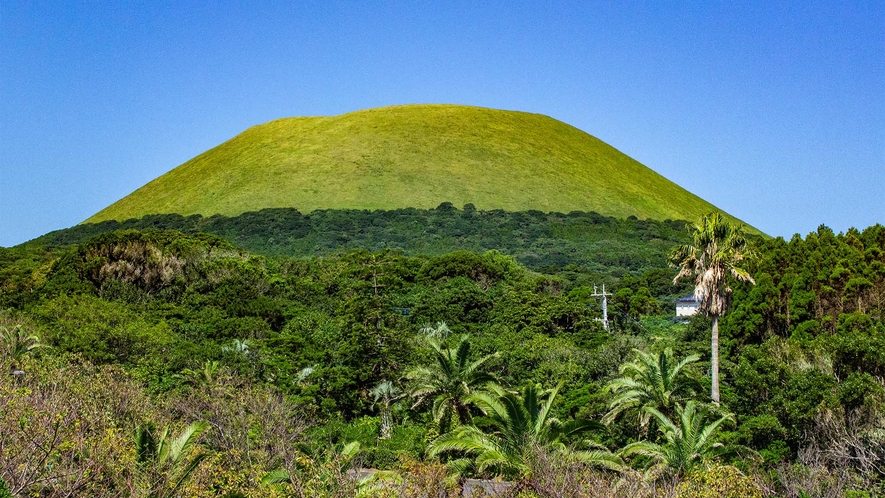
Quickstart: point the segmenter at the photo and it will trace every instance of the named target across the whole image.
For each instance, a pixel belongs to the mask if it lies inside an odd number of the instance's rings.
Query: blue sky
[[[236,2],[227,3],[107,2],[5,2],[0,3],[0,246],[11,246],[52,230],[73,226],[152,179],[255,124],[285,116],[338,114],[383,105],[415,103],[456,103],[543,113],[593,134],[717,206],[772,235],[806,234],[823,223],[838,231],[885,221],[885,2],[473,2]]]

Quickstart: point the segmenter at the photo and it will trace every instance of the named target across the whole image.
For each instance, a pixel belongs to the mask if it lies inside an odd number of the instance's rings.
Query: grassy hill
[[[252,210],[291,207],[306,213],[319,209],[362,209],[433,208],[445,200],[459,206],[470,203],[483,210],[594,211],[607,216],[693,220],[715,207],[589,134],[544,115],[451,105],[408,105],[365,110],[337,116],[285,118],[258,125],[166,173],[91,217],[87,222],[119,220],[166,213],[234,216]]]

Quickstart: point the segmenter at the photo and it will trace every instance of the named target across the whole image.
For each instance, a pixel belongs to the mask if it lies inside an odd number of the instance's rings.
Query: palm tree
[[[756,283],[747,271],[738,266],[744,259],[752,257],[753,253],[743,233],[743,225],[736,226],[724,219],[720,213],[714,212],[703,217],[699,224],[695,225],[692,235],[693,240],[691,244],[677,246],[670,254],[669,263],[680,270],[674,279],[674,284],[684,277],[694,276],[695,282],[694,297],[700,301],[699,310],[713,319],[711,344],[712,396],[713,402],[719,404],[719,319],[727,310],[732,290],[728,285],[729,275],[738,281]]]
[[[304,386],[308,384],[307,379],[314,373],[316,369],[316,365],[302,368],[297,375],[294,377],[293,382],[296,384]]]
[[[159,498],[176,495],[207,455],[195,447],[197,441],[210,427],[206,421],[197,421],[188,426],[176,437],[170,436],[168,427],[158,434],[152,423],[136,427],[135,433],[136,457],[137,467],[143,479],[147,496],[153,498]]]
[[[446,323],[441,321],[434,324],[424,324],[419,332],[424,338],[431,338],[445,341],[452,333],[451,329],[447,325]]]
[[[37,335],[28,335],[21,326],[16,326],[11,328],[4,327],[0,327],[0,343],[3,347],[0,351],[4,360],[8,358],[10,362],[10,367],[14,370],[18,367],[21,360],[35,350],[44,346],[40,341]]]
[[[533,451],[538,448],[565,451],[564,438],[584,432],[605,427],[597,422],[584,419],[579,419],[564,423],[551,415],[550,411],[562,384],[545,393],[538,385],[527,385],[519,395],[496,387],[495,393],[475,393],[469,398],[483,411],[492,430],[487,433],[472,425],[463,425],[433,441],[428,448],[428,455],[435,456],[449,451],[463,452],[475,457],[454,460],[450,465],[457,475],[474,464],[478,472],[494,469],[499,475],[527,478],[531,476]],[[618,467],[619,458],[605,451],[584,451],[573,453],[576,457],[589,463],[601,463],[608,467]]]
[[[442,341],[430,337],[426,341],[432,351],[435,363],[428,367],[418,367],[408,372],[406,376],[411,382],[411,395],[415,400],[413,409],[432,399],[432,415],[441,432],[445,432],[451,424],[453,419],[462,424],[470,422],[469,402],[468,398],[480,388],[484,386],[497,383],[497,377],[481,368],[488,362],[498,357],[499,353],[487,355],[470,363],[470,341],[467,335],[461,337],[457,345],[451,348],[445,347]]]
[[[406,396],[401,390],[390,381],[382,381],[368,392],[373,396],[375,405],[380,405],[381,424],[380,427],[380,439],[388,439],[391,437],[393,428],[393,409],[394,405]]]
[[[660,353],[651,353],[635,350],[637,357],[635,361],[624,364],[620,368],[621,377],[613,380],[606,386],[606,390],[614,394],[609,411],[602,419],[603,423],[610,424],[623,412],[632,408],[639,408],[640,426],[644,429],[652,415],[647,408],[654,408],[671,417],[676,403],[691,396],[697,383],[690,378],[684,367],[699,360],[699,355],[691,355],[674,365],[673,350],[669,348]]]
[[[249,339],[233,339],[232,343],[228,346],[224,346],[221,348],[223,352],[228,352],[238,354],[243,356],[247,356],[251,352],[250,347],[251,345]]]
[[[732,414],[727,414],[708,424],[704,423],[708,413],[704,410],[698,411],[696,403],[692,400],[686,403],[685,407],[676,405],[676,422],[654,408],[647,409],[655,417],[666,442],[660,445],[649,441],[641,441],[629,444],[618,453],[623,456],[638,455],[649,458],[647,469],[652,473],[668,469],[680,474],[694,466],[722,453],[725,448],[720,444],[714,442],[713,436],[724,421],[734,421]]]
[[[355,474],[348,472],[354,459],[361,450],[360,443],[355,441],[343,446],[340,451],[330,448],[326,448],[310,451],[307,447],[303,447],[300,457],[293,462],[294,467],[290,469],[282,468],[268,472],[261,480],[262,485],[269,486],[275,486],[287,483],[293,486],[293,496],[305,497],[312,496],[353,496],[358,484]]]
[[[219,363],[216,361],[206,360],[203,364],[201,369],[197,370],[186,368],[181,371],[181,377],[187,382],[196,386],[203,386],[210,387],[215,383],[220,367]]]

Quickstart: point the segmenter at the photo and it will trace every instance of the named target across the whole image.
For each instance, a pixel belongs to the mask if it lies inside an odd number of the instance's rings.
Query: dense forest
[[[687,223],[608,219],[592,213],[561,214],[484,212],[443,205],[434,210],[314,212],[268,210],[235,218],[166,216],[75,227],[0,252],[0,354],[5,366],[0,387],[0,478],[15,496],[160,496],[454,496],[480,486],[518,496],[874,496],[885,492],[885,323],[885,226],[836,234],[824,226],[803,238],[753,239],[755,256],[742,263],[756,284],[733,282],[729,310],[720,324],[721,404],[710,404],[710,318],[698,314],[685,322],[673,318],[673,298],[690,293],[694,282],[672,283],[677,270],[667,267],[667,252],[690,239]],[[603,329],[597,284],[607,284],[610,330]]]
[[[510,212],[501,210],[482,211],[468,204],[459,209],[446,201],[435,209],[361,210],[318,210],[305,215],[294,209],[266,209],[233,217],[219,215],[211,216],[151,215],[144,218],[83,224],[50,233],[32,241],[29,245],[56,247],[82,243],[94,236],[119,229],[170,229],[189,234],[202,233],[214,234],[252,253],[267,256],[286,256],[307,257],[333,255],[345,250],[358,249],[376,252],[396,248],[407,255],[440,255],[461,250],[482,253],[493,249],[514,256],[518,262],[536,271],[551,273],[570,265],[585,270],[617,275],[666,266],[666,254],[674,244],[684,242],[686,223],[681,221],[638,220],[635,216],[625,219],[603,216],[594,212],[548,213],[537,211]]]

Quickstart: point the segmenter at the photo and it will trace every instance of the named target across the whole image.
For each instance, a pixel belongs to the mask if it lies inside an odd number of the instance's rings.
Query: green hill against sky
[[[454,105],[406,105],[365,110],[337,116],[285,118],[258,125],[166,173],[91,217],[87,222],[119,220],[166,213],[232,216],[265,208],[295,208],[306,214],[317,209],[363,209],[432,208],[447,200],[457,206],[471,203],[484,210],[594,211],[607,216],[694,220],[715,207],[598,139],[574,127],[543,115]]]

